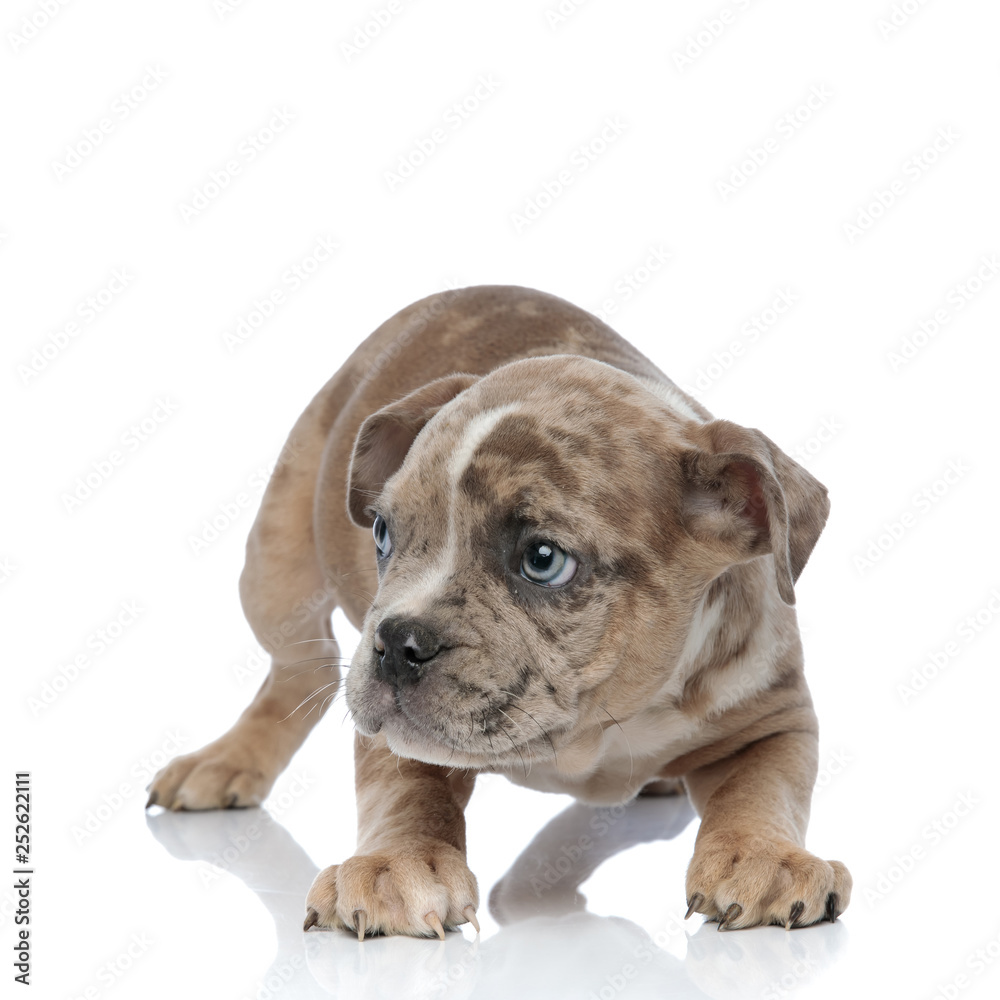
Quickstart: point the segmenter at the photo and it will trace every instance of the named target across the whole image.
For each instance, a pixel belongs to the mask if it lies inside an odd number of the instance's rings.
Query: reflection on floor
[[[501,929],[484,940],[452,932],[444,942],[398,937],[369,939],[360,944],[350,933],[302,932],[303,898],[318,868],[288,831],[264,810],[189,813],[153,812],[146,818],[151,833],[175,858],[205,862],[205,878],[220,877],[218,868],[245,882],[274,919],[279,949],[259,983],[258,998],[463,997],[489,998],[574,997],[613,1000],[625,989],[630,1000],[648,997],[778,1000],[828,967],[845,944],[847,931],[841,922],[790,932],[775,927],[724,933],[697,917],[670,931],[687,939],[684,959],[666,949],[667,934],[653,936],[629,919],[590,914],[579,888],[603,860],[634,845],[677,836],[694,817],[686,797],[640,798],[625,808],[615,824],[595,824],[595,810],[574,803],[546,824],[489,893],[489,910]],[[583,844],[583,850],[566,852],[566,844]]]

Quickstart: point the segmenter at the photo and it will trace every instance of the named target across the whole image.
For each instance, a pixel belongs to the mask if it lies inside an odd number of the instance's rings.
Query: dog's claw
[[[440,920],[436,912],[431,911],[425,915],[424,920],[435,932],[442,941],[445,940],[445,932]]]
[[[741,916],[743,911],[741,905],[737,903],[733,903],[728,907],[720,921],[718,929],[721,931],[727,929],[730,922],[736,920]]]
[[[158,803],[158,792],[159,791],[155,790],[150,793],[145,808],[147,810]]]
[[[803,901],[797,901],[792,907],[788,918],[785,925],[786,931],[792,929],[796,922],[802,915],[805,909],[805,905]]]
[[[831,893],[827,896],[825,917],[831,922],[835,922],[837,917],[837,908],[839,900],[837,893]]]
[[[367,915],[365,910],[360,908],[354,911],[353,916],[358,937],[358,941],[362,942],[365,936],[366,928]]]
[[[232,793],[226,803],[224,808],[232,808],[236,806],[237,801],[238,797],[237,793]]]
[[[471,904],[462,911],[467,920],[474,928],[478,935],[480,932],[480,926],[476,914],[475,908]]]
[[[690,918],[695,911],[704,903],[704,896],[700,893],[695,893],[689,901],[688,908],[684,919],[686,920]]]
[[[318,923],[319,917],[318,911],[311,907],[307,910],[307,914],[303,924],[303,932],[307,931]]]

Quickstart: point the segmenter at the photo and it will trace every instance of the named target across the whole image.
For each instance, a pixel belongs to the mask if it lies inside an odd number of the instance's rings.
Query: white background
[[[0,91],[4,103],[0,238],[4,473],[0,603],[5,641],[4,770],[33,772],[33,995],[47,997],[508,996],[993,997],[1000,988],[996,756],[997,650],[996,433],[999,8],[988,0],[701,3],[592,0],[578,4],[518,0],[492,5],[443,0],[384,3],[381,26],[368,3],[181,0],[171,3],[10,1],[0,16]],[[610,323],[717,414],[764,430],[830,487],[833,514],[797,589],[809,676],[822,725],[821,772],[808,846],[851,867],[855,898],[837,926],[720,934],[697,918],[682,924],[684,872],[696,830],[680,802],[645,803],[617,820],[606,847],[626,846],[581,887],[587,910],[567,879],[540,896],[524,888],[593,817],[571,810],[519,861],[487,911],[489,890],[566,801],[484,779],[469,809],[470,863],[481,879],[483,935],[450,934],[447,943],[300,933],[303,895],[315,869],[350,855],[354,843],[349,721],[333,710],[276,786],[271,812],[143,817],[144,787],[152,766],[220,734],[249,700],[262,673],[236,596],[242,549],[265,475],[299,411],[360,340],[404,304],[442,288],[475,283],[530,284],[607,315]],[[12,976],[13,893],[0,890],[5,978]],[[263,323],[253,309],[276,288],[287,294]],[[219,536],[196,552],[193,543],[217,517]],[[326,261],[310,260],[320,238],[338,244]],[[282,280],[291,268],[310,275],[297,289]],[[765,310],[782,295],[793,304],[780,316]],[[347,656],[354,637],[335,620]]]

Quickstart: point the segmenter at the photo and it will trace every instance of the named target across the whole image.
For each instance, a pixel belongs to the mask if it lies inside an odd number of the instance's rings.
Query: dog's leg
[[[684,775],[689,794],[702,820],[687,878],[689,914],[696,911],[720,922],[720,930],[777,923],[789,928],[835,919],[848,905],[853,879],[842,862],[821,860],[803,849],[812,791],[817,771],[817,740],[815,732],[793,731],[755,740],[738,753]]]
[[[381,735],[371,739],[355,736],[355,767],[358,808],[358,845],[356,855],[341,864],[321,870],[308,893],[305,927],[353,929],[361,940],[366,932],[444,937],[444,930],[469,921],[477,928],[478,890],[476,880],[466,864],[464,809],[472,793],[475,774],[397,757],[388,749]]]
[[[313,508],[316,478],[326,438],[321,394],[299,418],[265,492],[259,512],[248,539],[246,561],[239,585],[244,611],[258,641],[272,654],[271,670],[251,704],[227,733],[198,751],[176,758],[154,776],[149,803],[173,809],[207,809],[260,804],[337,692],[339,684],[339,651],[330,627],[330,615],[337,603],[336,592],[321,572],[313,534]]]

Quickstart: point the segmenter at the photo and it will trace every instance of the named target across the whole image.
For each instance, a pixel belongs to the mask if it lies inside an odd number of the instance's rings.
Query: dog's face
[[[721,422],[705,423],[680,415],[636,378],[581,357],[559,356],[514,362],[482,378],[450,375],[371,416],[359,433],[350,472],[349,503],[353,519],[371,527],[380,580],[347,681],[348,703],[361,733],[383,732],[394,752],[434,763],[464,767],[504,767],[549,758],[582,728],[611,725],[637,711],[665,685],[687,639],[691,619],[708,583],[733,563],[775,552],[778,582],[786,599],[808,551],[789,526],[788,501],[761,435]],[[718,445],[739,438],[739,450]]]

